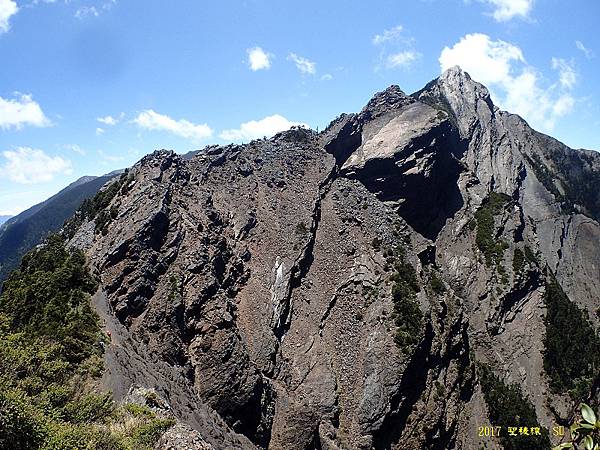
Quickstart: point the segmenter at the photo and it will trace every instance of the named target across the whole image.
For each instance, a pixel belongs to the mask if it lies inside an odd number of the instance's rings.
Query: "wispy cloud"
[[[577,40],[575,43],[578,50],[579,50],[584,53],[584,54],[587,59],[591,59],[595,56],[594,52],[590,49],[587,48],[581,41]]]
[[[393,41],[401,37],[403,29],[403,25],[398,25],[390,29],[384,30],[381,34],[377,34],[373,37],[372,42],[375,45],[380,45],[390,41]]]
[[[118,119],[111,116],[112,115],[108,115],[106,116],[97,118],[97,121],[105,125],[112,126],[116,125],[119,121]]]
[[[101,14],[98,11],[95,6],[83,6],[79,8],[75,12],[74,16],[78,19],[84,19],[90,17],[97,17]]]
[[[63,146],[63,148],[64,148],[80,155],[84,156],[87,154],[86,153],[79,145],[73,144],[68,144]]]
[[[553,57],[551,61],[553,69],[557,70],[559,73],[559,81],[562,87],[569,89],[573,88],[577,81],[577,74],[575,70],[573,61],[566,61],[565,59]]]
[[[382,68],[388,69],[401,68],[408,68],[422,56],[413,48],[415,40],[406,34],[403,25],[398,25],[392,28],[387,29],[380,33],[375,35],[372,39],[372,44],[381,48],[379,55],[378,62],[375,68],[376,71]]]
[[[74,16],[78,19],[82,20],[87,18],[98,17],[104,12],[108,11],[116,4],[116,0],[108,0],[97,6],[91,5],[82,6],[76,9]]]
[[[290,53],[287,58],[289,60],[294,62],[298,70],[303,74],[309,74],[314,75],[316,72],[316,63],[311,61],[304,57],[298,55],[294,53]]]
[[[422,55],[412,50],[408,50],[406,51],[402,51],[397,53],[391,54],[386,57],[386,67],[389,68],[404,67],[408,67]]]

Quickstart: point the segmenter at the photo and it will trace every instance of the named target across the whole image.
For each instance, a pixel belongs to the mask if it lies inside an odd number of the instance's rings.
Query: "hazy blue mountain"
[[[19,262],[23,254],[39,243],[51,232],[59,230],[67,219],[73,214],[85,199],[91,197],[109,180],[122,171],[116,171],[100,177],[86,176],[80,178],[50,198],[5,221],[0,229],[0,284],[8,274]]]

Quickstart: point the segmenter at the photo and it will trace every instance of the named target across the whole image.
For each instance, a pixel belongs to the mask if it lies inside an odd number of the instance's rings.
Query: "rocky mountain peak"
[[[447,94],[452,94],[458,97],[462,97],[463,101],[472,104],[481,99],[485,101],[489,101],[490,94],[487,88],[483,85],[473,80],[470,75],[459,66],[453,66],[442,73],[437,82]]]
[[[392,85],[383,91],[376,93],[363,109],[359,115],[359,120],[369,120],[377,117],[390,111],[399,109],[415,101],[413,99],[406,95],[398,85]]]
[[[492,106],[488,90],[459,68],[452,68],[410,97],[395,85],[375,95],[360,113],[340,115],[322,134],[299,127],[243,145],[210,146],[185,159],[164,149],[147,156],[120,178],[101,212],[81,225],[71,244],[81,243],[102,285],[96,300],[116,341],[106,349],[111,373],[104,382],[117,395],[134,386],[155,386],[179,419],[195,429],[216,448],[393,449],[466,449],[482,447],[473,430],[479,423],[494,423],[498,399],[515,384],[523,395],[511,403],[527,406],[528,426],[538,422],[547,427],[570,414],[567,394],[552,393],[548,382],[557,371],[546,363],[546,286],[550,271],[565,292],[558,301],[572,302],[593,320],[600,289],[600,224],[568,204],[598,205],[598,159],[571,149],[530,129],[525,122]],[[500,411],[505,417],[521,415],[521,411]]]

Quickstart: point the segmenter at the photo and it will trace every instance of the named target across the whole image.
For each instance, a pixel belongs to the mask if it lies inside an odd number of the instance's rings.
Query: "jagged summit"
[[[385,90],[375,94],[363,109],[359,115],[359,118],[364,119],[373,119],[384,113],[394,109],[399,109],[408,104],[412,103],[414,101],[402,91],[398,85],[391,85]]]

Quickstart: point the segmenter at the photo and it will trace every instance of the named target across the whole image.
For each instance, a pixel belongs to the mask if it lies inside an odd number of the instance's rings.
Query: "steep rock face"
[[[582,153],[563,170],[560,154],[576,151],[548,144],[547,138],[532,131],[522,119],[494,108],[487,90],[458,69],[452,69],[410,97],[394,86],[376,95],[360,113],[339,116],[322,134],[297,128],[244,146],[210,147],[186,159],[167,151],[153,152],[131,168],[119,193],[109,205],[115,216],[103,232],[95,232],[93,224],[84,223],[71,242],[84,248],[102,283],[96,302],[114,338],[107,352],[106,384],[119,397],[133,385],[157,389],[181,421],[199,432],[198,440],[216,448],[413,449],[478,448],[477,426],[491,421],[474,363],[487,362],[506,382],[519,384],[546,428],[569,413],[567,397],[550,394],[542,360],[545,328],[544,271],[547,264],[572,300],[592,314],[598,306],[598,224],[594,218],[595,198],[590,194],[573,203],[572,182],[597,171],[597,157]],[[422,319],[417,344],[406,347],[397,336],[404,312],[398,306],[409,278]],[[480,240],[491,191],[505,194],[488,221],[492,242],[504,243],[498,247]],[[559,182],[551,185],[541,166],[559,175]],[[538,254],[519,264],[517,254]]]
[[[391,203],[414,230],[426,237],[434,239],[445,223],[462,205],[462,199],[456,182],[463,167],[459,160],[462,155],[463,144],[447,113],[412,99],[394,86],[374,97],[360,114],[352,119],[352,129],[354,133],[360,132],[362,142],[347,158],[341,167],[341,173],[345,176],[358,179],[383,202]],[[349,139],[342,131],[336,139],[341,141]]]

